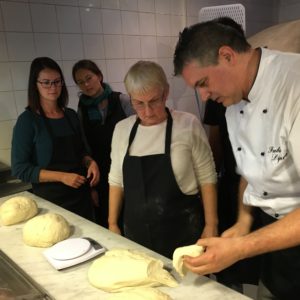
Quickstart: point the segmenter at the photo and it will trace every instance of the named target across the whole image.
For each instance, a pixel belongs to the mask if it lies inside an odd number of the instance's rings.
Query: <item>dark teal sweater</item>
[[[12,174],[18,178],[25,182],[35,183],[39,183],[39,173],[41,169],[46,168],[51,159],[52,151],[52,142],[45,125],[45,120],[39,115],[34,114],[30,111],[26,109],[18,118],[13,131],[12,146],[11,158]],[[49,119],[53,132],[55,136],[64,136],[73,132],[67,122],[66,117],[59,119]],[[80,125],[78,117],[74,110],[67,108],[65,111],[79,135],[80,135]],[[87,154],[82,142],[82,157]]]

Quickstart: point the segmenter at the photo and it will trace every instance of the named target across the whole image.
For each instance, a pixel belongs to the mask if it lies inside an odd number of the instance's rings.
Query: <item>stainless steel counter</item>
[[[25,191],[29,191],[31,188],[31,184],[22,182],[22,181],[12,176],[11,175],[11,169],[7,166],[6,168],[2,167],[0,170],[0,197],[2,197],[6,196]]]
[[[54,299],[49,297],[45,291],[34,281],[17,265],[0,249],[0,299],[14,300],[18,299],[27,300],[38,299],[43,300],[49,300]]]

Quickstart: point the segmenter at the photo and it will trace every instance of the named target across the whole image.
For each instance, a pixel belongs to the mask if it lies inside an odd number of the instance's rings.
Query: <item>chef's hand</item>
[[[117,234],[121,235],[121,231],[118,225],[116,224],[110,224],[109,226],[109,230]]]
[[[91,188],[97,185],[99,181],[100,177],[100,174],[99,169],[97,163],[93,160],[92,159],[87,170],[87,179],[89,180]]]
[[[212,238],[202,239],[198,240],[197,244],[202,246],[206,249],[204,253],[197,257],[193,257],[185,256],[184,261],[185,266],[191,271],[200,275],[204,275],[213,273],[218,272],[224,269],[238,261],[243,258],[242,257],[243,250],[242,245],[241,238]]]
[[[63,173],[61,180],[65,185],[75,188],[78,188],[86,182],[86,178],[85,177],[75,173]]]

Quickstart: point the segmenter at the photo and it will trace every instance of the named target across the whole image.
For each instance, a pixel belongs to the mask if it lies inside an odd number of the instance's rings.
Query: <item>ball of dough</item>
[[[28,197],[22,196],[17,196],[9,199],[2,204],[0,208],[0,220],[3,225],[9,225],[16,224],[29,219],[36,215],[38,212],[38,208],[36,202],[32,199]]]
[[[145,287],[147,288],[136,288],[128,290],[123,292],[117,293],[109,297],[108,300],[150,300],[148,299],[155,300],[171,300],[171,297],[165,293],[157,289],[153,288],[149,288]]]
[[[39,247],[49,247],[69,237],[71,232],[70,227],[68,223],[65,218],[58,214],[52,213],[48,213],[46,214],[40,215],[33,218],[26,223],[23,229],[23,239],[24,243],[30,246]]]
[[[201,255],[204,251],[204,247],[197,245],[192,245],[188,246],[180,247],[176,249],[175,250],[173,254],[173,265],[175,269],[179,274],[181,277],[185,276],[188,270],[186,268],[183,263],[183,256],[187,255],[188,256],[195,257]]]
[[[166,285],[172,287],[174,287],[178,285],[176,281],[167,271],[163,269],[163,262],[137,250],[113,249],[105,253],[105,255],[95,260],[89,269],[88,274],[88,281],[94,286],[108,292],[111,292],[127,290],[134,287],[152,287],[162,285]]]

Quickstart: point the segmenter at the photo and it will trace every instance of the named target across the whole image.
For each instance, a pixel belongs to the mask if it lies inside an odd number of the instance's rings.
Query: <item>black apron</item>
[[[262,256],[262,274],[261,279],[263,283],[269,290],[274,296],[281,300],[293,300],[300,299],[300,285],[299,281],[300,279],[300,246],[290,248],[286,249],[267,253]],[[276,221],[276,219],[265,213],[261,210],[262,221],[263,225],[267,225],[272,223]]]
[[[66,185],[60,182],[43,182],[36,184],[32,184],[33,193],[51,202],[75,213],[87,219],[93,220],[92,211],[92,207],[89,184],[85,184],[77,189]],[[63,113],[66,119],[73,132],[73,134],[65,136],[54,136],[49,119],[44,118],[46,127],[52,142],[52,156],[46,170],[58,171],[76,173],[85,176],[85,170],[82,164],[81,138],[73,126],[66,113]]]
[[[92,152],[93,159],[97,162],[100,172],[100,179],[98,185],[96,186],[99,196],[99,208],[94,207],[96,220],[101,226],[108,227],[108,207],[109,189],[108,178],[111,162],[110,154],[111,150],[111,143],[114,129],[116,124],[121,120],[126,118],[126,114],[123,110],[120,100],[120,92],[114,92],[109,95],[108,100],[107,115],[104,123],[102,125],[102,120],[89,120],[88,113],[88,107],[83,105],[78,104],[82,112],[82,123],[84,128],[84,132]]]
[[[218,199],[219,233],[222,233],[235,224],[237,218],[238,206],[238,200],[239,176],[235,173],[230,172],[226,173],[225,172],[218,178]],[[250,284],[257,285],[259,280],[261,259],[260,255],[253,257],[241,260],[221,271],[215,274],[218,281],[226,285],[235,284]],[[253,215],[254,221],[250,231],[253,231],[261,227],[259,220],[259,208],[253,208]]]
[[[126,237],[167,257],[172,258],[173,252],[177,247],[193,244],[199,239],[203,228],[203,212],[201,203],[198,194],[194,195],[186,195],[182,193],[176,181],[173,171],[171,162],[170,151],[173,120],[168,109],[167,110],[168,117],[167,122],[165,145],[165,153],[138,157],[129,155],[129,149],[134,139],[140,121],[138,118],[130,133],[128,149],[123,162],[124,199],[124,232]]]

